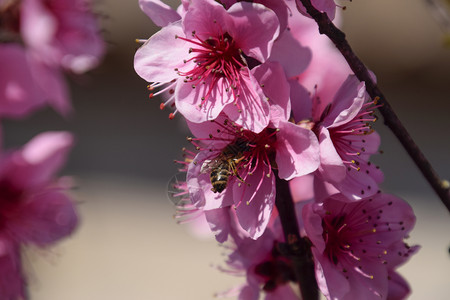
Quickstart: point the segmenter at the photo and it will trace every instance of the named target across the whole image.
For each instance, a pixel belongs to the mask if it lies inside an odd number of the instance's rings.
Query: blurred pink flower
[[[221,115],[216,121],[203,124],[189,123],[190,129],[197,138],[190,139],[199,152],[189,166],[187,176],[187,182],[192,202],[195,206],[204,210],[210,210],[232,206],[236,209],[237,217],[242,228],[248,232],[252,238],[256,239],[263,233],[267,224],[275,202],[275,178],[272,169],[275,164],[280,178],[287,180],[314,172],[319,164],[317,139],[312,131],[288,122],[280,122],[277,129],[273,128],[266,128],[258,134],[243,128],[229,121],[225,116]]]
[[[0,262],[2,266],[0,273],[0,295],[6,295],[1,299],[19,299],[23,298],[25,280],[22,275],[19,250],[22,244],[32,244],[43,247],[48,245],[72,233],[78,222],[74,207],[69,197],[64,193],[65,185],[58,184],[53,175],[64,165],[68,153],[73,143],[73,136],[66,132],[47,132],[38,135],[30,141],[21,149],[8,153],[3,153],[0,158]]]
[[[61,114],[66,115],[71,111],[71,107],[68,94],[68,89],[60,69],[47,66],[41,61],[36,59],[21,46],[13,43],[0,44],[0,62],[3,71],[0,77],[0,117],[16,118],[20,118],[24,117],[48,104]]]
[[[227,10],[217,2],[209,0],[198,0],[190,4],[186,13],[181,21],[170,24],[151,37],[137,52],[135,58],[135,71],[148,82],[152,82],[151,89],[166,86],[159,93],[169,89],[173,90],[174,97],[166,103],[175,103],[176,109],[190,121],[198,123],[214,119],[223,111],[233,121],[247,129],[260,133],[269,123],[269,104],[251,68],[266,61],[270,54],[272,45],[279,32],[278,19],[274,12],[260,4],[241,2],[234,4]]]
[[[10,44],[0,44],[0,63],[2,70],[0,77],[0,117],[13,117],[18,118],[26,115],[38,108],[44,105],[45,101],[42,91],[35,82],[34,78],[33,69],[30,63],[29,58],[24,48],[17,44],[8,43]]]
[[[17,118],[25,116],[47,104],[63,115],[68,115],[72,110],[67,86],[61,70],[73,72],[78,74],[90,70],[98,64],[104,52],[104,43],[100,36],[96,19],[89,9],[87,1],[81,0],[72,1],[68,0],[25,0],[21,1],[8,1],[0,4],[0,8],[2,15],[2,26],[7,42],[0,45],[0,60],[3,70],[0,80],[0,117],[4,116]],[[16,42],[21,41],[23,46]]]
[[[319,287],[327,299],[391,299],[387,293],[391,292],[399,295],[404,294],[405,286],[399,277],[391,286],[389,279],[396,267],[407,260],[412,254],[418,250],[418,246],[410,247],[403,243],[403,239],[407,238],[415,223],[415,217],[411,207],[402,199],[386,194],[378,194],[371,198],[365,198],[355,202],[351,202],[340,193],[324,200],[323,203],[308,203],[303,209],[303,219],[306,233],[313,245],[312,250],[316,266],[316,277]]]
[[[77,74],[83,73],[97,66],[102,58],[105,48],[104,42],[99,33],[99,27],[96,18],[90,10],[88,0],[23,0],[21,4],[20,31],[25,44],[34,55],[51,67],[61,67],[66,70],[69,70]]]

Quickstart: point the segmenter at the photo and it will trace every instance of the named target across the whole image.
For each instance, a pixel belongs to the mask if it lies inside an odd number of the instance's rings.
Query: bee
[[[226,189],[230,177],[235,176],[239,180],[244,183],[245,182],[238,173],[238,164],[246,158],[244,154],[249,148],[247,141],[242,140],[238,139],[237,141],[231,144],[224,148],[220,154],[214,159],[209,161],[205,161],[204,166],[201,168],[210,172],[210,179],[212,186],[211,190],[215,193],[220,193]]]

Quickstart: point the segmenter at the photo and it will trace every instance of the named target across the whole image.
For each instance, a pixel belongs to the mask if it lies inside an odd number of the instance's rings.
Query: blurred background
[[[68,130],[76,134],[77,144],[63,173],[73,175],[79,187],[72,192],[78,204],[82,222],[75,234],[49,250],[30,249],[24,254],[30,279],[32,300],[62,299],[66,300],[171,299],[212,299],[215,292],[224,291],[245,280],[221,273],[215,267],[224,263],[224,249],[211,239],[201,240],[189,235],[185,227],[177,224],[172,217],[175,211],[167,196],[167,183],[177,171],[172,159],[180,158],[187,133],[180,119],[168,120],[168,111],[160,111],[158,99],[149,99],[145,81],[136,75],[133,68],[134,53],[138,46],[134,40],[151,36],[157,29],[138,6],[138,1],[98,0],[96,4],[109,50],[101,67],[83,77],[69,78],[75,114],[69,119],[63,119],[50,109],[41,111],[26,120],[4,122],[3,130],[6,148],[22,145],[39,132],[50,130]],[[450,48],[444,48],[444,35],[423,0],[359,0],[352,3],[346,1],[347,9],[343,13],[343,28],[354,50],[377,76],[381,88],[402,121],[441,177],[450,179]],[[393,135],[380,122],[376,125],[382,137],[382,154],[374,159],[385,172],[384,191],[399,195],[411,203],[417,215],[417,224],[408,243],[422,245],[422,249],[400,271],[409,281],[413,290],[412,299],[447,299],[450,291],[450,219],[448,213]]]

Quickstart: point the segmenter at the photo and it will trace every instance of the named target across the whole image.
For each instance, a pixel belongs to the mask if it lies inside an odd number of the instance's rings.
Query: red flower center
[[[186,62],[194,61],[195,65],[191,70],[182,72],[178,69],[178,75],[186,77],[185,82],[192,83],[194,88],[200,84],[208,84],[207,92],[203,96],[201,106],[207,101],[210,96],[212,91],[220,79],[225,78],[223,83],[224,88],[227,92],[231,91],[236,102],[239,95],[239,91],[241,86],[241,69],[248,66],[238,46],[231,36],[226,32],[215,37],[211,36],[206,39],[201,38],[194,32],[192,32],[193,39],[190,39],[177,36],[180,39],[191,43],[195,46],[189,49],[189,53],[196,54]]]

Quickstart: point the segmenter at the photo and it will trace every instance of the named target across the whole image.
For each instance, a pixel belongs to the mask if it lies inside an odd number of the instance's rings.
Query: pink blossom
[[[96,19],[88,7],[89,2],[84,0],[23,0],[21,4],[20,29],[22,37],[27,47],[40,59],[46,64],[52,67],[60,67],[78,74],[85,72],[97,66],[104,52],[104,43],[99,34],[99,28]]]
[[[189,138],[199,152],[188,168],[187,181],[192,203],[201,209],[208,210],[233,206],[236,210],[237,217],[242,228],[248,232],[252,238],[257,238],[264,232],[274,205],[275,197],[275,180],[272,168],[276,163],[279,177],[287,180],[314,172],[318,165],[318,146],[316,136],[309,130],[288,122],[280,122],[277,129],[269,127],[258,133],[247,130],[231,122],[223,115],[214,122],[206,124],[189,123],[191,130],[198,138]],[[227,178],[223,184],[223,175]]]
[[[152,83],[150,89],[166,86],[153,96],[166,90],[172,90],[174,98],[168,100],[165,105],[175,103],[176,109],[192,122],[199,123],[216,118],[223,110],[231,120],[249,130],[260,132],[268,125],[270,110],[266,97],[250,67],[263,63],[270,55],[272,45],[279,32],[278,19],[274,12],[260,4],[244,2],[235,3],[227,10],[215,1],[200,0],[191,3],[186,13],[181,21],[170,24],[151,37],[137,52],[135,58],[135,70],[143,78]]]
[[[55,180],[54,175],[63,165],[73,142],[73,138],[68,132],[47,132],[36,136],[21,149],[10,153],[3,153],[0,159],[0,262],[2,266],[0,274],[0,295],[9,295],[5,299],[15,299],[23,297],[25,280],[22,275],[19,250],[22,244],[33,244],[43,247],[49,245],[62,238],[72,233],[78,222],[74,207],[70,199],[63,191],[64,187]]]
[[[21,117],[42,106],[44,103],[41,90],[37,84],[35,84],[33,70],[26,52],[23,47],[15,44],[0,44],[0,64],[2,67],[2,72],[0,76],[0,116],[13,117]]]
[[[275,12],[279,20],[280,26],[280,33],[284,32],[287,26],[288,15],[291,13],[288,6],[285,1],[273,0],[254,0],[256,1],[251,1],[253,2],[261,4]],[[226,9],[227,9],[237,2],[239,2],[239,0],[223,0],[219,1],[223,4]]]
[[[291,261],[280,253],[279,244],[284,241],[282,233],[278,230],[274,231],[268,228],[259,239],[255,240],[248,238],[238,239],[234,240],[235,247],[227,260],[227,271],[233,274],[241,274],[246,276],[247,282],[238,289],[239,295],[238,299],[245,300],[255,300],[260,299],[260,294],[264,295],[263,299],[270,300],[280,299],[293,300],[299,299],[299,296],[294,292],[290,283],[296,283],[295,273]]]
[[[360,83],[355,76],[349,76],[337,92],[332,102],[324,107],[322,99],[314,98],[311,106],[306,105],[293,107],[293,113],[296,120],[306,122],[306,127],[311,127],[318,137],[320,145],[320,157],[321,161],[317,175],[317,179],[330,183],[338,190],[347,196],[356,200],[374,194],[378,191],[378,183],[383,180],[383,175],[379,169],[369,161],[371,155],[377,153],[380,141],[379,135],[371,128],[371,123],[377,121],[373,111],[377,107],[375,101],[370,101],[369,97],[366,92],[364,83]],[[304,110],[309,108],[311,113],[309,118]]]
[[[369,101],[369,97],[366,92],[364,83],[360,83],[355,76],[350,76],[344,83],[336,94],[332,102],[321,112],[321,116],[313,129],[318,135],[320,146],[321,165],[318,170],[323,179],[335,185],[337,189],[349,197],[357,199],[375,194],[378,190],[378,183],[382,181],[383,175],[369,160],[371,155],[377,153],[380,142],[379,136],[371,127],[370,123],[376,121],[374,114],[375,102]]]
[[[12,43],[0,45],[0,62],[4,71],[0,77],[0,117],[20,118],[24,117],[47,104],[49,104],[60,113],[64,115],[68,114],[71,110],[68,93],[68,89],[64,79],[59,69],[50,67],[35,59],[21,46]]]
[[[306,233],[313,245],[312,250],[316,266],[316,277],[320,289],[328,299],[388,299],[388,293],[398,291],[398,282],[390,288],[389,279],[395,267],[408,259],[410,255],[417,251],[418,247],[410,247],[403,243],[403,239],[407,237],[415,222],[415,216],[410,206],[400,198],[385,194],[378,194],[371,198],[365,198],[355,202],[351,202],[340,193],[324,200],[323,203],[309,203],[303,209],[303,217]]]
[[[22,272],[21,267],[20,250],[18,245],[13,243],[9,243],[1,233],[0,238],[0,299],[26,299],[25,282]]]
[[[98,27],[94,16],[89,10],[87,4],[84,0],[71,1],[67,0],[26,0],[22,1],[10,1],[2,6],[2,26],[8,43],[0,46],[0,60],[5,70],[0,79],[0,116],[15,117],[23,117],[48,103],[61,114],[66,115],[72,112],[67,88],[61,68],[76,73],[82,73],[96,66],[104,52],[104,45],[98,33]],[[15,44],[17,40],[23,41],[23,47]]]
[[[246,283],[237,288],[230,291],[223,295],[239,294],[238,299],[245,300],[252,300],[263,299],[267,300],[288,299],[300,299],[298,285],[292,261],[286,255],[283,250],[284,236],[279,218],[276,210],[275,210],[265,231],[257,240],[251,239],[250,237],[231,231],[231,251],[226,262],[227,266],[222,270],[233,275],[241,275],[246,276]],[[303,228],[303,223],[300,217],[302,208],[306,202],[295,204],[296,213],[298,217],[299,228]],[[234,220],[230,218],[230,223],[233,224]],[[261,293],[264,297],[259,297]]]

